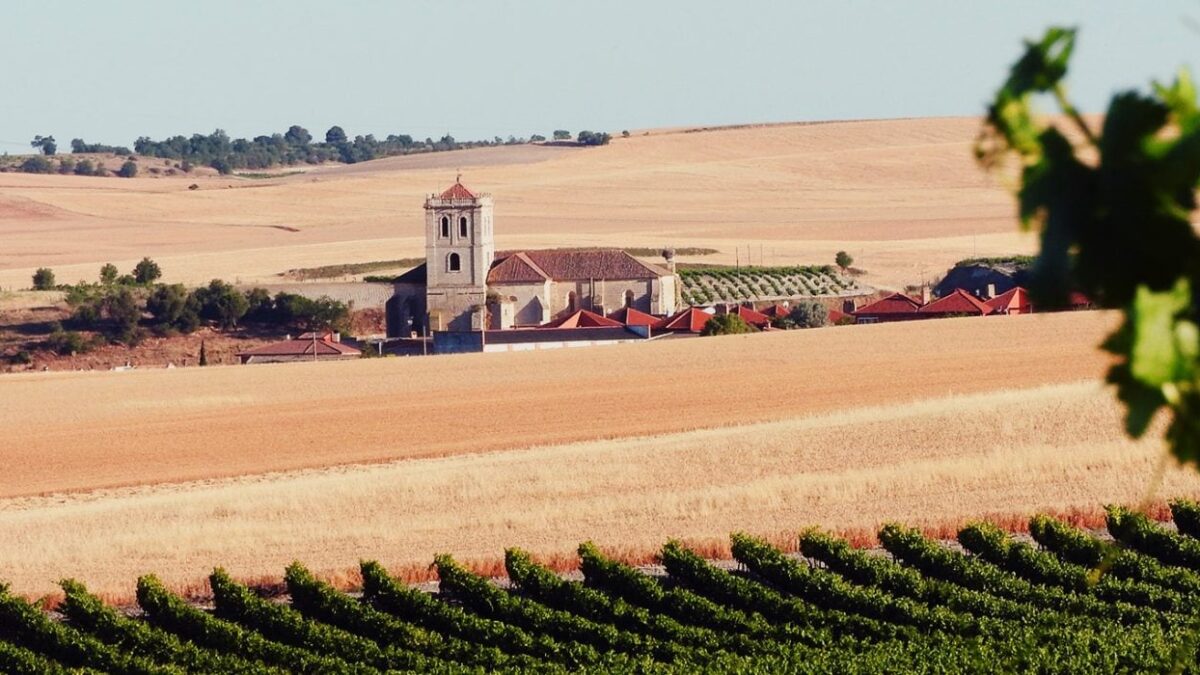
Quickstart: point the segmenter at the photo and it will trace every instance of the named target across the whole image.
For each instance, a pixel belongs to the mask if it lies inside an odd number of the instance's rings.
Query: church
[[[479,331],[541,326],[584,309],[606,316],[628,307],[658,316],[674,314],[680,303],[680,282],[669,259],[666,267],[646,263],[619,249],[566,249],[495,251],[492,196],[474,193],[463,185],[460,178],[440,194],[429,194],[425,201],[425,262],[393,280],[393,295],[386,305],[389,336],[406,336],[435,331]]]

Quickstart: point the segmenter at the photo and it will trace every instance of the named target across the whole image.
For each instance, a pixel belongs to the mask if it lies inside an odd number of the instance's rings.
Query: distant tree
[[[130,345],[136,344],[140,340],[141,334],[139,328],[139,324],[142,317],[142,309],[135,295],[127,288],[120,288],[105,297],[103,303],[105,313],[112,323],[112,327],[106,332],[109,339],[115,342]]]
[[[700,336],[706,336],[750,333],[756,331],[737,314],[729,313],[724,314],[715,316],[707,321],[701,331]]]
[[[56,142],[53,136],[45,136],[37,135],[30,143],[31,147],[38,149],[45,155],[50,156],[56,154],[57,148]]]
[[[260,287],[256,287],[246,292],[247,307],[247,311],[244,317],[246,321],[264,323],[272,321],[274,317],[274,304],[271,295],[267,290]]]
[[[346,133],[340,126],[334,125],[325,133],[325,142],[330,144],[345,143],[348,139]]]
[[[529,137],[530,142],[543,142],[547,139],[545,136],[538,134],[533,134]]]
[[[132,274],[135,283],[140,284],[147,284],[152,283],[161,277],[161,269],[157,263],[145,256],[134,268]]]
[[[180,284],[160,285],[151,293],[146,302],[146,309],[154,318],[159,328],[164,329],[170,328],[186,333],[190,333],[199,327],[200,321],[196,304],[186,288]]]
[[[853,263],[854,259],[845,251],[838,251],[835,257],[835,263],[844,273]]]
[[[623,138],[629,138],[631,134],[628,130],[622,130],[621,134]]]
[[[289,145],[301,147],[307,147],[310,143],[312,139],[311,134],[303,127],[296,125],[291,125],[284,135],[284,139]]]
[[[75,167],[75,162],[73,158],[69,157],[63,157],[59,162],[58,173],[65,175],[73,174]]]
[[[577,135],[577,140],[580,144],[592,146],[599,145],[605,145],[609,143],[611,139],[611,135],[605,132],[580,131]]]
[[[555,130],[553,133],[554,140],[567,140],[571,138],[571,133],[566,130]]]
[[[55,276],[52,270],[48,268],[38,268],[32,276],[33,290],[52,290],[56,287],[55,280]]]
[[[238,322],[248,312],[249,304],[245,295],[226,282],[218,279],[213,279],[208,286],[193,290],[193,298],[201,317],[217,322],[222,329],[230,329],[236,327]]]
[[[125,161],[117,173],[117,175],[123,178],[131,178],[136,176],[138,172],[138,166],[136,162],[132,161]]]
[[[203,367],[208,365],[208,362],[206,350],[206,344],[204,340],[202,340],[201,343],[198,362],[198,365]]]
[[[96,170],[95,165],[90,159],[83,159],[75,164],[74,171],[75,175],[88,176],[95,175]]]
[[[818,301],[810,300],[801,301],[793,307],[789,313],[788,317],[796,328],[813,328],[826,326],[828,322],[828,309]]]
[[[119,272],[116,266],[111,263],[107,263],[100,268],[99,278],[101,283],[106,286],[111,286],[116,282]]]
[[[220,175],[227,175],[232,173],[234,167],[227,158],[219,157],[214,159],[209,163],[210,167],[217,170]]]

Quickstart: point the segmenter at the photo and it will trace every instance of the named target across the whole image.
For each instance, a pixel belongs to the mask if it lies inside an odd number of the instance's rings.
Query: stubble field
[[[1092,514],[1101,502],[1141,500],[1163,451],[1155,442],[1131,443],[1122,437],[1117,407],[1096,380],[1106,360],[1093,346],[1116,318],[1103,312],[919,322],[538,353],[126,373],[21,375],[6,380],[12,403],[0,413],[6,433],[0,444],[11,468],[0,480],[0,569],[22,594],[50,593],[59,577],[72,574],[112,599],[128,599],[136,574],[154,570],[176,588],[188,589],[218,563],[244,579],[270,578],[294,558],[347,583],[358,558],[376,558],[419,579],[436,552],[449,552],[489,569],[506,546],[520,545],[546,558],[566,557],[580,540],[591,538],[630,560],[644,560],[668,537],[679,537],[719,554],[730,531],[743,530],[776,537],[812,524],[853,533],[869,531],[885,520],[901,520],[936,531],[984,514],[1014,519],[1039,510]],[[1159,492],[1164,495],[1200,495],[1200,480],[1190,471],[1170,469]]]
[[[124,269],[146,254],[161,262],[168,280],[201,283],[215,277],[246,282],[267,281],[286,269],[409,257],[423,253],[422,198],[447,186],[460,168],[469,187],[495,195],[498,248],[574,246],[707,247],[722,251],[702,261],[766,264],[829,264],[837,250],[848,249],[868,274],[865,283],[895,287],[937,275],[964,257],[1030,252],[1036,242],[1015,232],[1013,198],[972,163],[971,143],[980,122],[975,117],[776,125],[697,131],[652,131],[597,148],[505,147],[393,158],[344,167],[323,167],[280,179],[256,180],[217,176],[120,179],[0,174],[0,288],[27,288],[31,271],[39,266],[54,266],[61,282],[94,277],[101,263],[112,261]]]

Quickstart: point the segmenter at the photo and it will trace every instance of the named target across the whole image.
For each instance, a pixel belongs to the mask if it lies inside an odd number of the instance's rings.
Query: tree
[[[529,137],[530,142],[543,142],[546,140],[545,136],[538,134],[533,134]]]
[[[328,129],[325,135],[325,142],[331,144],[345,143],[348,139],[344,130],[339,126],[335,125]]]
[[[238,322],[247,312],[249,308],[249,304],[245,295],[226,282],[214,278],[207,287],[196,289],[193,293],[194,301],[201,317],[216,322],[222,329],[230,329],[236,327]]]
[[[247,307],[247,311],[243,318],[247,321],[263,323],[272,321],[274,317],[274,304],[269,292],[261,287],[257,287],[246,292]]]
[[[123,178],[131,178],[136,176],[138,172],[138,166],[135,161],[128,160],[123,163],[117,174],[119,176]]]
[[[54,164],[49,160],[42,156],[32,156],[24,160],[20,166],[21,172],[44,174],[54,173],[55,169]]]
[[[218,171],[219,175],[230,175],[233,171],[233,166],[227,158],[223,157],[214,158],[210,163],[210,167]]]
[[[296,125],[291,125],[284,135],[284,140],[290,145],[300,147],[307,147],[310,143],[312,139],[311,134],[303,127]]]
[[[43,154],[48,156],[55,155],[57,150],[56,142],[53,136],[44,136],[38,135],[30,142],[31,148],[40,149]]]
[[[835,257],[835,264],[845,273],[852,264],[854,259],[845,251],[838,251]]]
[[[135,295],[127,288],[122,287],[108,294],[103,301],[103,308],[104,312],[114,325],[107,333],[111,341],[129,345],[137,344],[141,336],[139,325],[142,315],[142,310]]]
[[[748,324],[739,316],[733,313],[727,313],[725,314],[717,315],[707,321],[701,331],[700,336],[706,336],[752,333],[756,330]]]
[[[611,139],[611,135],[605,132],[592,132],[587,130],[578,132],[577,140],[580,144],[590,146],[601,145],[605,145],[609,143]]]
[[[52,290],[56,287],[55,280],[55,276],[52,270],[48,268],[40,268],[35,271],[32,277],[33,290]]]
[[[631,134],[628,130],[622,130],[621,134],[623,138],[629,138]]]
[[[1050,28],[1039,42],[1026,42],[1026,50],[996,94],[976,144],[976,157],[984,168],[994,170],[1007,159],[1017,158],[1022,173],[1018,199],[1022,228],[1039,230],[1042,248],[1032,271],[1031,290],[1036,304],[1065,304],[1069,291],[1080,290],[1099,306],[1123,311],[1123,323],[1101,346],[1118,358],[1106,375],[1126,409],[1126,431],[1135,438],[1143,435],[1160,409],[1166,408],[1172,418],[1165,434],[1171,452],[1180,462],[1200,464],[1200,240],[1190,223],[1197,206],[1195,192],[1200,180],[1200,108],[1191,76],[1183,70],[1171,84],[1155,84],[1150,94],[1130,90],[1113,95],[1100,133],[1092,129],[1068,98],[1063,84],[1077,33],[1071,29]],[[1054,120],[1037,119],[1032,101],[1038,95],[1055,99],[1062,115]]]
[[[95,164],[89,159],[83,159],[76,163],[74,168],[74,172],[76,175],[89,176],[95,175],[96,171]]]
[[[208,365],[208,362],[206,348],[206,344],[204,340],[202,340],[201,343],[198,362],[198,365],[203,367]]]
[[[160,329],[174,329],[188,334],[198,328],[200,322],[196,305],[186,288],[181,283],[172,285],[160,285],[151,293],[146,302],[146,309],[154,318]]]
[[[566,130],[555,130],[553,133],[553,140],[567,140],[571,138],[571,133]]]
[[[100,268],[99,277],[101,283],[106,286],[111,286],[116,282],[119,272],[116,266],[111,263],[107,263]]]
[[[138,284],[147,284],[152,283],[161,277],[161,270],[158,264],[149,258],[145,256],[133,269],[132,274],[134,282]]]
[[[825,306],[818,301],[812,300],[805,300],[797,303],[788,314],[788,318],[796,328],[813,328],[826,326],[828,322],[828,311]]]

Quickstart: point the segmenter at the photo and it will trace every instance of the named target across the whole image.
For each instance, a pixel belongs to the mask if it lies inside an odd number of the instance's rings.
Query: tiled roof
[[[854,314],[859,315],[892,314],[909,314],[917,312],[921,304],[916,300],[902,293],[894,293],[875,302],[864,306],[855,310]]]
[[[772,318],[782,318],[788,316],[790,312],[790,309],[779,304],[775,304],[761,310],[761,313]]]
[[[966,291],[957,288],[949,294],[922,307],[918,311],[923,314],[964,314],[984,316],[993,312],[992,308]]]
[[[475,200],[477,196],[464,186],[458,181],[440,194],[439,198],[445,200]]]
[[[743,306],[738,306],[736,313],[746,323],[759,328],[770,324],[770,317],[749,307]]]
[[[239,353],[239,356],[293,356],[300,357],[305,356],[312,357],[315,351],[316,356],[357,356],[361,354],[360,350],[337,342],[333,342],[329,334],[319,334],[314,338],[314,334],[307,333],[299,337],[250,349]]]
[[[622,323],[590,311],[581,309],[566,317],[543,325],[539,328],[583,328],[606,327],[624,327]]]
[[[488,283],[539,282],[547,281],[551,277],[535,263],[523,252],[518,252],[501,259],[494,263],[488,274]]]
[[[667,270],[641,261],[621,249],[549,249],[505,252],[496,253],[497,262],[493,267],[492,272],[509,257],[521,253],[552,280],[598,280],[607,279],[622,280],[659,278],[671,274]],[[490,272],[488,282],[499,282],[505,279],[493,279]]]
[[[852,315],[848,314],[836,309],[829,309],[827,316],[828,323],[835,325],[849,318],[853,318]]]
[[[663,330],[699,333],[705,325],[714,315],[694,307],[689,307],[662,321],[659,329]]]
[[[661,318],[630,307],[624,307],[610,314],[609,318],[627,326],[656,326],[661,322]]]
[[[1030,303],[1028,293],[1024,288],[1017,286],[987,301],[984,303],[994,311],[1006,311],[1015,307],[1022,311],[1029,311]]]

